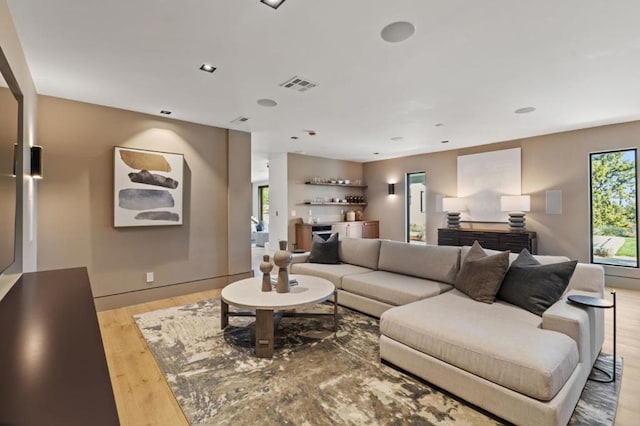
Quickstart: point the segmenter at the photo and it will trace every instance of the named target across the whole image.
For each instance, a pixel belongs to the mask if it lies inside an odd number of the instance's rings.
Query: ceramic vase
[[[276,252],[273,258],[275,265],[279,267],[278,274],[278,280],[276,290],[279,293],[289,293],[289,279],[288,266],[292,263],[293,259],[292,254],[286,251],[287,245],[287,241],[280,241],[279,244],[280,250]]]
[[[263,273],[262,282],[262,287],[261,289],[264,293],[272,290],[270,273],[274,267],[269,260],[269,255],[264,255],[263,260],[260,265],[260,269]]]

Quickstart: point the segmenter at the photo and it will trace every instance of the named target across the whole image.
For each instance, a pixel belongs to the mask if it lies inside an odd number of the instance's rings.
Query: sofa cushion
[[[317,235],[313,235],[312,245],[307,262],[312,263],[331,264],[335,264],[339,263],[338,250],[338,233],[333,233],[326,241]]]
[[[374,271],[374,272],[345,276],[342,281],[342,288],[346,291],[393,305],[402,305],[416,301],[425,298],[435,296],[451,289],[453,286],[440,282],[382,271]]]
[[[380,253],[380,240],[375,239],[340,238],[339,247],[339,258],[341,262],[364,267],[371,269],[378,269],[378,261]]]
[[[443,282],[450,284],[454,284],[459,266],[459,258],[460,248],[451,246],[440,246],[411,244],[386,240],[383,240],[381,244],[378,269]]]
[[[540,316],[561,297],[567,287],[576,267],[577,261],[562,262],[543,265],[525,249],[512,264],[507,273],[497,296],[500,299],[520,307]]]
[[[359,266],[347,264],[327,264],[305,263],[293,263],[291,266],[291,274],[311,275],[326,279],[332,282],[338,289],[342,289],[342,279],[345,276],[367,272],[371,272],[371,269],[365,268]]]
[[[493,303],[509,266],[509,252],[500,252],[496,254],[488,256],[476,241],[467,255],[454,287],[478,301],[486,303]]]
[[[541,318],[518,307],[499,301],[491,305],[476,302],[455,289],[441,295],[390,309],[381,315],[380,329],[382,334],[412,348],[492,382],[533,398],[544,401],[550,401],[563,386],[577,366],[579,357],[576,342],[565,334],[539,328]]]

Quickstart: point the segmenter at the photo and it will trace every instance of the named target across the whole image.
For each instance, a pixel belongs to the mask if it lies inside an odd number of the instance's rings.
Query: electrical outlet
[[[297,213],[296,210],[291,210],[291,215],[292,217],[296,217]]]
[[[149,283],[153,283],[154,281],[154,273],[152,272],[147,272],[146,275],[146,282]]]

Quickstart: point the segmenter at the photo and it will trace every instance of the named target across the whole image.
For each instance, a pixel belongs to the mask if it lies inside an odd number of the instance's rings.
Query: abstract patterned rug
[[[185,415],[191,424],[262,424],[328,425],[343,424],[413,424],[500,425],[501,421],[441,390],[393,368],[379,362],[378,341],[379,335],[378,320],[341,307],[338,335],[332,333],[333,321],[322,319],[282,318],[277,332],[273,359],[259,359],[253,355],[254,319],[250,317],[231,317],[228,329],[220,331],[220,301],[216,298],[189,305],[165,309],[134,316],[136,322]],[[605,384],[589,381],[574,414],[570,424],[602,425],[613,424],[619,392],[620,373],[616,384]],[[611,367],[612,357],[602,356],[605,369]],[[319,305],[310,310],[330,310],[333,306]],[[617,365],[621,372],[622,363],[620,359]]]

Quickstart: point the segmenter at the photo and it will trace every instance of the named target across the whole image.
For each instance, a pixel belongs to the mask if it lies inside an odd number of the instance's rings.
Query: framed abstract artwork
[[[507,213],[501,211],[500,199],[501,195],[521,195],[521,148],[514,148],[483,153],[457,156],[457,197],[465,199],[467,211],[463,212],[461,219],[482,222],[507,222]]]
[[[180,154],[153,151],[120,147],[114,147],[114,227],[156,226],[179,225],[183,224],[183,168],[184,156]]]

